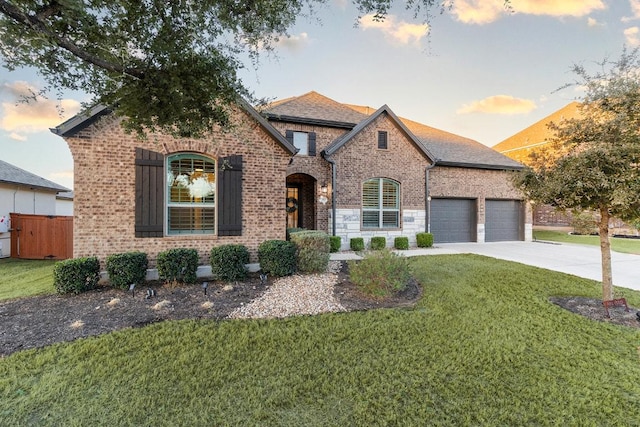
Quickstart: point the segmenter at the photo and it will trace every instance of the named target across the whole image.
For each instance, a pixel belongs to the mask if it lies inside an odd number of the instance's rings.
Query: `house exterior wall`
[[[32,190],[28,187],[3,183],[0,183],[0,217],[6,217],[5,221],[9,221],[9,213],[56,215],[56,193],[53,191],[45,191],[36,189]],[[0,231],[0,258],[11,256],[10,246],[11,231],[4,232]]]
[[[306,156],[298,155],[294,156],[291,162],[287,167],[287,176],[299,173],[305,174],[310,176],[316,180],[315,197],[315,229],[321,231],[330,232],[329,223],[329,218],[331,207],[331,168],[329,163],[321,157],[320,152],[336,139],[347,132],[347,130],[336,128],[284,122],[272,122],[271,124],[284,136],[287,130],[299,132],[316,132],[316,156]],[[328,193],[326,196],[329,201],[325,204],[317,203],[320,188],[323,184],[328,184]],[[284,198],[282,203],[284,206]]]
[[[477,215],[477,242],[484,242],[485,208],[487,199],[518,200],[523,200],[523,195],[513,185],[510,178],[513,171],[492,170],[437,166],[430,171],[429,192],[431,197],[462,198],[475,199],[477,203],[476,207]],[[532,213],[530,204],[525,202],[525,241],[532,241]]]
[[[243,112],[237,111],[233,116],[234,123],[230,130],[215,129],[203,139],[177,139],[168,135],[154,134],[143,140],[124,132],[118,119],[113,115],[106,116],[72,137],[65,138],[70,148],[74,161],[74,257],[95,256],[103,263],[109,254],[138,250],[147,253],[152,268],[159,252],[174,248],[193,248],[198,250],[201,264],[208,265],[210,249],[223,244],[242,244],[248,247],[253,262],[257,262],[257,246],[265,240],[285,238],[284,206],[286,166],[291,156],[250,117]],[[242,202],[242,236],[188,235],[136,238],[134,229],[135,221],[135,147],[163,153],[165,156],[177,152],[193,152],[216,158],[234,155],[243,155]]]
[[[67,216],[73,216],[73,200],[65,199],[56,199],[55,207],[56,215]]]

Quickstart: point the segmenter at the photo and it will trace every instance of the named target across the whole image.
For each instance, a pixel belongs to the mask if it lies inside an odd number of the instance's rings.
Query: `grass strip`
[[[426,425],[635,425],[640,417],[640,362],[636,348],[640,343],[640,330],[595,322],[561,309],[546,300],[550,295],[580,295],[598,298],[601,290],[596,282],[519,264],[473,255],[447,255],[411,258],[412,271],[425,288],[423,298],[415,308],[305,316],[280,320],[188,321],[166,322],[16,354],[0,360],[0,425],[150,425],[159,426],[236,425],[255,426]],[[626,290],[630,305],[640,305],[640,293]]]

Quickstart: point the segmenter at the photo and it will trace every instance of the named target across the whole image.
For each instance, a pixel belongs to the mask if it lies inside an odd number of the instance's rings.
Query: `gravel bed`
[[[261,296],[247,304],[237,308],[229,314],[228,318],[281,318],[296,315],[310,315],[329,312],[347,311],[334,297],[334,288],[338,280],[337,272],[340,268],[340,261],[331,261],[326,273],[309,275],[294,275],[275,279],[271,285]]]

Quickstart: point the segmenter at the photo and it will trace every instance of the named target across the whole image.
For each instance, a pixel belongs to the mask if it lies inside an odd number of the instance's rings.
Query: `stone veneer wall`
[[[291,156],[251,118],[244,112],[235,112],[234,127],[227,131],[216,129],[202,139],[176,139],[167,135],[154,134],[144,141],[124,132],[120,126],[120,121],[113,115],[106,116],[72,137],[65,137],[74,159],[75,208],[74,217],[74,257],[97,256],[103,264],[109,254],[138,250],[147,253],[153,267],[158,253],[171,248],[194,248],[198,250],[201,264],[208,264],[211,247],[232,243],[244,244],[249,248],[253,262],[257,261],[257,246],[266,239],[285,239],[285,224],[283,204],[286,196],[285,179],[287,165]],[[135,211],[135,147],[168,154],[185,151],[200,153],[215,158],[233,155],[243,155],[243,179],[242,236],[197,235],[167,236],[160,238],[136,238],[134,233]]]

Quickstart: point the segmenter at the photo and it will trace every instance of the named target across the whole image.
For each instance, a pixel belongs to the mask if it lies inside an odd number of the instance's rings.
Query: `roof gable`
[[[387,115],[389,118],[405,135],[432,164],[437,159],[428,150],[393,112],[387,105],[384,105],[375,112],[359,123],[350,131],[327,146],[323,151],[323,155],[328,156],[332,155],[370,124],[383,115]]]
[[[71,137],[89,126],[98,120],[102,116],[113,113],[111,109],[104,105],[98,104],[90,109],[73,117],[54,128],[49,129],[51,132],[59,136],[66,137]],[[297,149],[262,116],[247,102],[244,99],[240,98],[238,103],[243,110],[259,123],[262,128],[283,148],[291,154],[295,154]]]
[[[289,98],[275,102],[265,108],[262,112],[269,120],[278,121],[284,121],[296,123],[314,124],[348,129],[352,128],[363,120],[367,118],[368,114],[364,114],[334,100],[313,91],[300,96]]]
[[[41,177],[4,161],[0,160],[0,182],[41,189],[44,190],[58,192],[66,192],[71,190],[67,188]]]
[[[274,102],[262,112],[270,120],[321,126],[341,127],[350,130],[323,150],[324,155],[331,155],[381,114],[387,113],[427,158],[441,165],[478,168],[515,170],[524,168],[521,164],[474,140],[430,127],[395,115],[386,104],[377,111],[370,107],[351,104],[342,104],[313,91],[303,95]]]

